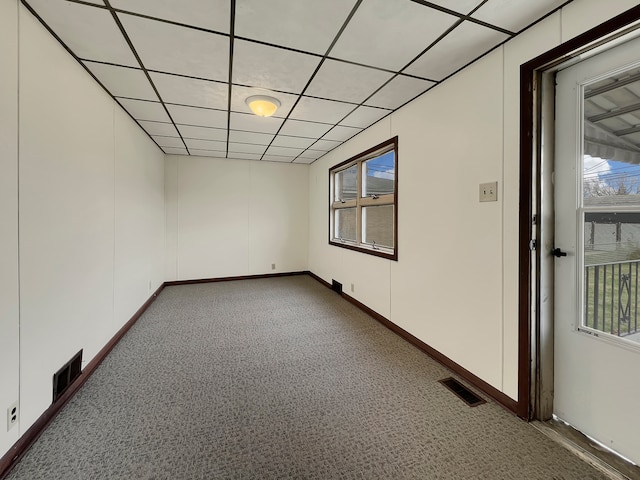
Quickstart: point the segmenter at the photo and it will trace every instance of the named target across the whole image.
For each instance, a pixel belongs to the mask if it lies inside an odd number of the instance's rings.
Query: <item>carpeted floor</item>
[[[471,409],[437,381],[452,373],[308,276],[291,277],[167,287],[8,476],[9,480],[66,479],[458,479],[600,479],[605,477],[532,427],[491,402]]]

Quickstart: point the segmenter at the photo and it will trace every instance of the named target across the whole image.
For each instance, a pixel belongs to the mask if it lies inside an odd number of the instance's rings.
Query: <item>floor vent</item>
[[[339,294],[342,294],[342,284],[336,281],[337,280],[332,280],[332,290],[333,290]]]
[[[455,394],[465,402],[468,406],[473,407],[486,403],[486,401],[476,395],[462,384],[455,379],[451,377],[444,379],[438,381],[441,383]]]
[[[56,402],[67,389],[79,376],[81,372],[82,356],[83,350],[80,350],[75,356],[53,375],[53,402]]]

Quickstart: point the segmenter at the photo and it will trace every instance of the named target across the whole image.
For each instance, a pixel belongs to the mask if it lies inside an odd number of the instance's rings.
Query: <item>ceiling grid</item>
[[[568,3],[564,0],[322,0],[130,0],[21,0],[165,153],[308,164],[443,81],[548,14]],[[255,117],[244,101],[251,95],[266,95],[277,98],[282,105],[272,118]]]

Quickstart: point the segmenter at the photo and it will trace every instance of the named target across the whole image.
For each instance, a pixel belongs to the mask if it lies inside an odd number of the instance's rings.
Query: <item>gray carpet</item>
[[[606,478],[536,430],[492,402],[471,409],[436,381],[452,373],[308,276],[167,287],[9,475],[9,479],[379,479],[595,479]]]

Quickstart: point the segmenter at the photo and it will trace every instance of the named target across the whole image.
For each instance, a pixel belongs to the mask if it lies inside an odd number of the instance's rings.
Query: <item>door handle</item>
[[[558,258],[561,257],[565,257],[567,256],[567,252],[562,251],[560,248],[554,248],[551,252],[551,254]]]

